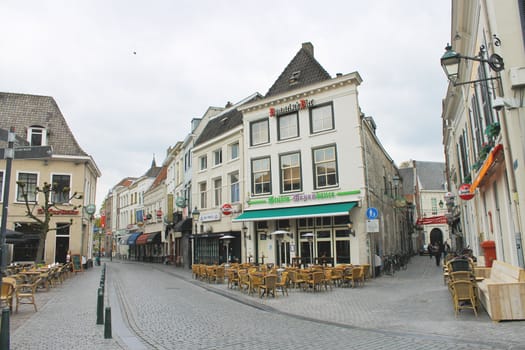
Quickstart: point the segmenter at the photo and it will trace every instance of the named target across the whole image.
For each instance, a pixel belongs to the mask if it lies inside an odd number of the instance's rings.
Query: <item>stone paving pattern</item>
[[[525,349],[525,321],[493,323],[483,309],[476,318],[471,310],[461,311],[456,319],[448,290],[443,283],[442,270],[426,257],[414,257],[406,271],[399,271],[393,276],[384,276],[366,282],[364,287],[352,288],[336,288],[318,293],[290,290],[289,295],[266,299],[247,295],[227,288],[226,284],[210,284],[192,279],[191,271],[167,265],[114,261],[107,261],[106,306],[111,305],[113,339],[104,339],[104,325],[96,325],[96,305],[101,269],[96,267],[74,276],[55,288],[37,293],[39,311],[35,313],[31,305],[22,305],[19,313],[11,315],[11,349],[238,349],[316,349],[322,348],[414,349]]]

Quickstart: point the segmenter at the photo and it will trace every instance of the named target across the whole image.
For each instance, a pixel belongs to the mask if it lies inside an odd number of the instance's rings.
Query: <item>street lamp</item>
[[[461,60],[471,60],[488,64],[491,69],[496,72],[501,72],[504,68],[504,63],[502,57],[497,54],[492,54],[488,59],[484,58],[486,53],[484,45],[481,45],[478,55],[473,57],[464,56],[454,51],[451,45],[447,44],[444,55],[441,58],[441,65],[449,81],[455,86],[474,83],[483,81],[499,79],[499,77],[489,77],[472,81],[458,82],[459,78],[461,65]]]
[[[198,229],[197,224],[198,226],[198,221],[200,217],[200,212],[197,208],[197,206],[195,206],[195,207],[191,214],[194,224],[195,231],[194,229],[194,234],[197,234]]]
[[[226,265],[230,266],[229,265],[229,246],[230,240],[235,238],[234,236],[230,235],[225,235],[220,238],[222,240],[223,240],[226,245]]]
[[[313,245],[312,247],[314,235],[311,231],[310,233],[306,233],[302,235],[302,237],[306,237],[308,239],[310,250],[310,264],[313,265]]]

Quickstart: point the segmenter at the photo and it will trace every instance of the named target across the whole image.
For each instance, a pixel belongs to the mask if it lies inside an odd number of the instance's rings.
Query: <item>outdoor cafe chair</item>
[[[259,287],[263,284],[263,281],[264,275],[260,274],[261,273],[258,273],[254,274],[250,274],[248,278],[249,280],[248,294],[251,295],[251,294],[259,291]]]
[[[324,277],[324,273],[321,271],[316,271],[311,274],[311,279],[308,279],[307,282],[308,287],[311,287],[313,292],[320,290]]]
[[[458,312],[462,309],[472,309],[477,317],[477,303],[474,283],[470,281],[462,280],[458,280],[450,283],[450,286],[454,305],[455,315],[457,318]]]
[[[22,284],[17,286],[16,291],[16,299],[17,303],[16,308],[16,312],[18,312],[19,305],[24,304],[32,304],[34,307],[36,313],[37,309],[35,299],[35,295],[37,287],[41,282],[42,280],[40,277],[31,284]]]
[[[5,305],[9,307],[10,311],[12,311],[13,301],[15,297],[16,289],[16,279],[8,277],[4,277],[2,280],[2,284],[1,293],[0,299],[2,306]]]
[[[303,287],[303,286],[306,281],[302,278],[299,277],[299,272],[295,270],[293,271],[289,271],[288,276],[289,274],[290,282],[293,288],[297,288],[298,286]]]
[[[276,295],[277,275],[271,274],[270,274],[263,277],[263,283],[258,286],[259,296],[260,297],[262,297],[264,294],[268,299],[268,295],[271,293],[275,299]]]
[[[364,284],[364,270],[362,266],[358,266],[360,267],[354,267],[352,270],[351,280],[352,282],[352,287],[356,288],[355,287],[360,285],[360,283],[362,287]]]
[[[289,272],[287,271],[283,271],[285,272],[282,272],[280,279],[276,284],[277,289],[281,291],[283,295],[283,297],[286,292],[287,297],[288,295],[288,290],[287,286],[289,281],[288,280],[288,276]]]

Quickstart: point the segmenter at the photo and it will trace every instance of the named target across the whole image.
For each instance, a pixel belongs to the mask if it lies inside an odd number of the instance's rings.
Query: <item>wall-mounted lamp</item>
[[[244,226],[242,227],[242,231],[244,235],[245,239],[251,240],[251,236],[248,232],[248,227]]]
[[[439,207],[442,209],[444,207],[444,203],[441,199],[439,202]]]
[[[393,183],[396,188],[399,186],[400,178],[398,175],[394,175],[392,178]]]
[[[194,223],[194,227],[195,229],[194,234],[197,234],[198,228],[197,223],[199,219],[200,215],[200,213],[196,206],[195,207],[191,214]]]
[[[481,46],[478,55],[474,57],[464,56],[454,51],[451,45],[447,44],[445,53],[441,58],[441,65],[449,81],[455,86],[474,83],[484,81],[499,79],[499,77],[487,77],[487,78],[470,81],[460,82],[459,77],[461,65],[461,60],[470,60],[487,63],[492,70],[496,72],[501,72],[504,68],[504,63],[502,57],[497,54],[492,54],[488,59],[484,58],[486,53],[484,45]]]

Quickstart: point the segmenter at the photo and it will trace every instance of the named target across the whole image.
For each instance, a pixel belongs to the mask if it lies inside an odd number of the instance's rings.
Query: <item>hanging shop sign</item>
[[[471,193],[470,189],[471,185],[469,184],[463,184],[459,187],[458,192],[458,194],[461,199],[466,200],[470,200],[475,197],[475,193]]]
[[[222,205],[221,210],[224,215],[231,215],[233,213],[233,209],[231,204],[227,203],[226,203]]]

